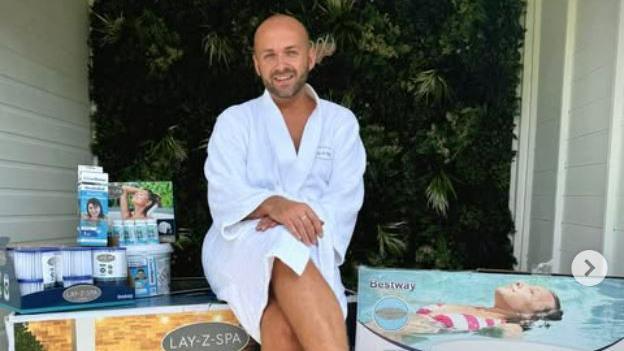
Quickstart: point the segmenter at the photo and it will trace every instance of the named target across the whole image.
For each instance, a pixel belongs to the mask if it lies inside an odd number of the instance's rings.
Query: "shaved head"
[[[292,16],[281,14],[274,14],[263,21],[257,28],[254,35],[254,52],[256,52],[258,48],[258,42],[263,40],[266,36],[270,36],[273,31],[277,29],[282,29],[287,30],[300,37],[300,38],[309,48],[310,41],[308,32],[304,25],[298,20]]]

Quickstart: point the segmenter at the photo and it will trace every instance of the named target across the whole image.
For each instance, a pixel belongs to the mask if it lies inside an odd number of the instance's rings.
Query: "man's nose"
[[[278,54],[276,58],[276,63],[275,68],[279,70],[280,69],[286,66],[287,60],[286,62],[286,58],[284,54]]]

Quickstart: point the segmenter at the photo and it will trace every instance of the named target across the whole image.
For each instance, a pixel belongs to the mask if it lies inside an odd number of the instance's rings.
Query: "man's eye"
[[[286,54],[289,56],[294,56],[298,55],[298,52],[294,51],[288,51]]]

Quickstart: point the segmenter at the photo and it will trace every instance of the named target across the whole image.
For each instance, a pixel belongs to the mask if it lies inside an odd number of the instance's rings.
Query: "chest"
[[[285,119],[285,123],[295,149],[298,153],[306,122],[307,118],[302,116],[298,116],[289,119]]]
[[[288,144],[296,141],[289,139],[293,136],[283,135],[281,143],[276,143],[275,136],[270,134],[275,131],[267,130],[263,133],[256,133],[248,146],[246,162],[247,180],[255,186],[271,190],[283,190],[292,189],[290,185],[294,179],[297,184],[301,184],[300,190],[313,190],[312,192],[321,192],[329,186],[334,166],[334,147],[329,133],[322,133],[317,143],[309,143],[310,139],[302,132],[305,127],[301,126],[297,129],[293,129],[293,133],[297,133],[300,147],[298,153],[294,153],[292,149]]]

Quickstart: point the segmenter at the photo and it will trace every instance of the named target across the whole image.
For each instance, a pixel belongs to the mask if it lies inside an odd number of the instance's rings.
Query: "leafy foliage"
[[[365,201],[343,272],[353,282],[358,264],[455,269],[482,267],[510,268],[513,263],[510,236],[514,231],[508,207],[514,117],[517,112],[520,59],[523,31],[520,21],[525,7],[522,0],[372,0],[282,0],[278,1],[220,0],[166,0],[137,2],[95,0],[90,40],[94,55],[90,69],[91,96],[96,105],[94,152],[115,181],[173,179],[176,192],[176,217],[189,236],[178,244],[175,275],[201,275],[199,255],[202,239],[210,223],[203,169],[206,142],[217,115],[228,106],[259,96],[263,88],[252,67],[251,54],[254,29],[266,16],[277,12],[295,15],[309,28],[312,40],[325,57],[310,76],[311,85],[324,97],[350,107],[360,119],[361,133],[368,152]]]

